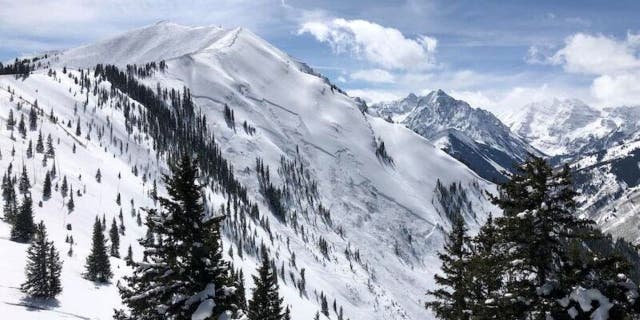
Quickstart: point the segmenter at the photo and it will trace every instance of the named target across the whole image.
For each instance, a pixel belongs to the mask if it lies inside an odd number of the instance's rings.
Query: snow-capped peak
[[[201,51],[209,48],[216,47],[216,42],[233,39],[233,36],[244,30],[240,28],[230,29],[225,29],[215,26],[194,27],[181,25],[168,21],[161,21],[152,25],[132,30],[123,34],[92,44],[64,51],[58,63],[75,67],[89,67],[94,65],[98,62],[118,65],[139,64],[154,61],[166,60]]]

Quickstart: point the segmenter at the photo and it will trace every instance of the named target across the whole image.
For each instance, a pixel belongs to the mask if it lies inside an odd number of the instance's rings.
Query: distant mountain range
[[[382,117],[388,121],[401,123],[418,134],[430,140],[437,146],[459,160],[484,178],[491,181],[505,181],[504,171],[510,172],[515,165],[523,161],[529,153],[538,155],[542,154],[523,139],[515,134],[495,116],[490,112],[482,109],[474,108],[464,101],[455,99],[441,90],[437,90],[420,97],[412,94],[401,100],[371,105],[368,109],[369,113]]]

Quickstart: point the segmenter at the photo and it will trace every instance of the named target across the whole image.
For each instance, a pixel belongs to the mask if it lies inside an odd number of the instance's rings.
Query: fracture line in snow
[[[270,104],[287,112],[292,114],[296,116],[299,116],[299,114],[289,109],[271,101],[265,98],[260,99],[253,97],[249,95],[245,95],[245,97],[260,103],[265,102]]]
[[[191,96],[194,98],[199,99],[204,99],[209,100],[215,103],[222,104],[220,105],[224,105],[227,104],[223,102],[214,98],[208,96],[200,95],[196,95],[192,94]]]

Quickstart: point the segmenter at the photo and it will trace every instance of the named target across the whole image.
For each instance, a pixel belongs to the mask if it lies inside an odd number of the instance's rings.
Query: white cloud
[[[359,97],[365,100],[368,104],[386,101],[391,101],[400,99],[406,96],[407,94],[397,91],[393,90],[375,89],[355,89],[351,90],[347,90],[348,94],[353,97]]]
[[[613,75],[603,75],[596,78],[591,85],[591,92],[593,96],[606,106],[633,105],[640,105],[640,77],[640,73],[636,72],[637,73],[628,73]]]
[[[640,89],[638,85],[640,81],[640,34],[627,33],[626,37],[621,39],[600,34],[594,34],[577,33],[566,38],[563,46],[555,52],[542,51],[539,47],[530,47],[526,61],[532,64],[536,63],[556,65],[562,66],[565,72],[593,77],[588,94],[595,104],[600,106],[633,105],[640,105]]]
[[[407,38],[397,29],[385,27],[375,23],[364,20],[349,20],[337,18],[323,21],[310,21],[303,23],[299,29],[298,34],[310,33],[319,41],[328,43],[336,54],[349,53],[358,58],[366,60],[386,69],[426,69],[435,65],[434,55],[437,47],[437,39],[422,35],[414,39]]]
[[[385,70],[379,69],[366,69],[364,70],[359,70],[354,72],[349,76],[353,80],[358,80],[375,83],[395,83],[395,76],[389,72]]]
[[[640,35],[628,34],[626,39],[620,40],[602,35],[591,35],[582,33],[578,33],[568,37],[565,41],[565,46],[549,58],[549,62],[556,65],[562,65],[565,71],[572,73],[593,74],[600,75],[621,72],[625,72],[631,69],[635,69],[640,67],[640,60],[638,57],[638,49],[640,49]]]

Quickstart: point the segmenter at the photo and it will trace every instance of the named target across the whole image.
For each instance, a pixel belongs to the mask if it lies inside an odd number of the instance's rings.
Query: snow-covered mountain
[[[640,234],[636,221],[638,217],[634,202],[640,182],[640,170],[638,166],[640,159],[640,107],[630,107],[626,106],[598,109],[591,107],[577,99],[554,99],[547,102],[538,102],[530,104],[519,110],[515,110],[502,116],[503,121],[533,146],[552,156],[551,161],[556,164],[569,163],[574,170],[575,184],[581,195],[578,201],[582,211],[591,218],[597,221],[604,231],[618,237],[623,237],[630,241],[638,242]]]
[[[519,137],[511,133],[509,128],[491,113],[485,110],[471,107],[468,103],[453,98],[441,90],[437,90],[421,97],[412,94],[401,100],[375,104],[368,109],[370,113],[384,118],[389,121],[401,123],[422,136],[432,141],[439,147],[464,163],[480,175],[489,180],[496,181],[505,179],[502,170],[510,171],[514,165],[527,158],[528,153],[541,154]]]
[[[36,221],[44,220],[52,240],[63,253],[69,246],[65,241],[67,235],[74,235],[73,256],[64,256],[63,292],[57,305],[42,305],[24,299],[17,288],[22,281],[26,245],[8,241],[9,225],[0,221],[0,255],[11,258],[12,264],[0,264],[0,309],[11,318],[79,318],[109,319],[120,303],[115,284],[129,269],[121,259],[111,258],[116,274],[110,285],[97,285],[81,277],[90,242],[91,228],[96,215],[117,220],[121,208],[126,232],[121,241],[121,253],[131,243],[135,260],[142,257],[136,242],[146,231],[135,222],[142,206],[154,206],[148,195],[151,180],[160,181],[160,174],[167,171],[166,155],[157,155],[157,142],[144,129],[144,122],[155,109],[130,97],[134,92],[117,86],[95,72],[95,64],[114,64],[125,72],[127,64],[164,63],[167,68],[150,67],[140,74],[129,68],[129,74],[170,105],[166,92],[176,91],[180,97],[188,89],[198,111],[239,183],[247,190],[247,197],[259,207],[261,217],[241,217],[247,228],[239,232],[240,220],[228,220],[224,229],[226,258],[244,271],[248,292],[253,285],[249,275],[256,271],[255,247],[264,242],[277,266],[282,266],[281,291],[294,319],[310,319],[320,309],[321,297],[335,303],[349,319],[429,319],[433,317],[423,307],[425,291],[433,286],[433,275],[440,266],[435,254],[441,247],[443,231],[450,227],[451,206],[442,199],[457,199],[459,207],[474,208],[461,213],[473,231],[494,208],[486,201],[484,191],[495,187],[413,130],[426,134],[456,120],[459,112],[471,118],[467,124],[453,128],[485,145],[495,144],[499,151],[522,157],[525,147],[501,128],[472,129],[479,123],[499,124],[485,111],[469,111],[462,103],[452,102],[441,92],[423,98],[432,102],[406,118],[415,128],[388,122],[360,111],[361,102],[348,96],[313,71],[244,28],[224,29],[217,27],[190,27],[164,22],[96,43],[39,57],[40,68],[25,79],[8,75],[0,76],[0,115],[3,125],[0,134],[0,167],[4,172],[11,163],[17,173],[24,163],[32,180],[34,200],[40,199],[43,175],[55,163],[58,169],[57,185],[63,175],[82,196],[76,197],[76,209],[68,214],[59,191],[51,199],[34,208]],[[43,166],[42,155],[25,156],[29,141],[37,139],[38,131],[30,131],[23,137],[4,128],[9,113],[27,116],[36,99],[40,113],[38,129],[56,141],[56,158]],[[280,221],[269,208],[259,186],[255,160],[260,159],[271,168],[271,182],[287,192],[286,221]],[[215,211],[232,200],[218,182],[207,191],[208,207]],[[443,121],[420,127],[417,118],[440,114]],[[465,194],[442,196],[452,183]],[[99,184],[94,177],[99,167],[104,178]],[[51,111],[57,116],[57,123],[46,120]],[[73,133],[78,122],[83,129],[81,136]],[[302,291],[297,284],[304,275],[306,286]],[[122,205],[115,202],[116,193],[122,194]],[[337,312],[331,310],[329,319],[337,319]],[[460,111],[447,113],[448,105]]]
[[[640,107],[620,107],[606,108],[601,110],[591,107],[577,99],[554,99],[550,101],[531,103],[519,109],[514,109],[500,117],[505,124],[509,126],[513,132],[519,135],[532,145],[548,155],[572,155],[589,153],[610,147],[630,138],[638,132],[640,117]]]

